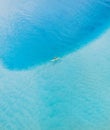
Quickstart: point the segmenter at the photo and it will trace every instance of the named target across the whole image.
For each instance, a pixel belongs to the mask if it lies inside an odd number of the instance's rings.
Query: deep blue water
[[[1,15],[0,24],[1,32],[0,30],[1,36],[0,38],[1,42],[1,58],[4,65],[10,69],[16,69],[18,70],[25,69],[45,63],[51,60],[55,57],[61,57],[74,51],[82,47],[101,34],[108,26],[110,22],[110,11],[109,4],[105,4],[107,1],[99,2],[101,1],[89,0],[90,1],[84,0],[72,0],[68,1],[64,0],[59,1],[59,0],[52,1],[42,0],[34,0],[30,1],[30,0],[22,2],[21,3],[16,0],[11,6],[10,1],[7,4],[1,0],[1,4],[3,3],[5,10],[1,9]]]
[[[1,57],[0,64],[0,130],[109,130],[110,128],[110,80],[110,12],[109,0],[68,0],[70,1],[62,0],[57,0],[53,1],[49,0],[23,0],[22,2],[17,0],[0,0],[0,59]],[[61,58],[58,62],[52,63],[50,60],[56,56]]]

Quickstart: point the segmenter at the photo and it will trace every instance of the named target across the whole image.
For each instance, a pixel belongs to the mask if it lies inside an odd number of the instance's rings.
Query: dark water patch
[[[5,39],[3,36],[0,38],[2,42],[6,43],[6,45],[1,44],[1,50],[5,50],[5,47],[9,46],[7,51],[4,52],[1,57],[3,62],[6,67],[12,70],[16,69],[20,70],[23,69],[27,69],[33,66],[36,66],[44,63],[49,61],[55,57],[61,57],[67,54],[77,50],[82,47],[89,43],[94,39],[104,32],[109,25],[110,19],[110,9],[109,7],[99,3],[94,0],[92,0],[84,2],[72,1],[67,2],[63,0],[59,2],[58,1],[54,2],[46,3],[46,0],[41,0],[40,4],[38,9],[33,6],[31,7],[36,9],[33,10],[35,11],[30,13],[28,9],[27,10],[23,10],[19,13],[18,14],[13,21],[9,24],[9,28],[13,32],[5,33]],[[8,30],[4,30],[4,32],[6,31]]]

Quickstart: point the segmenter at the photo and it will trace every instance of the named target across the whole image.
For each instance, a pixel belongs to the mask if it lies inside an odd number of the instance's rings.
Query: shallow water
[[[59,1],[64,4],[57,3],[58,1],[46,3],[46,0],[24,1],[21,3],[16,0],[10,4],[10,0],[7,1],[7,4],[1,0],[2,4],[2,11],[0,10],[1,34],[0,38],[1,42],[1,46],[0,51],[1,55],[0,70],[0,130],[109,130],[110,128],[109,121],[110,123],[110,84],[109,80],[110,74],[110,34],[109,17],[110,19],[109,9],[109,5],[106,0],[95,2],[95,0],[89,0],[80,4],[76,0],[74,5],[73,1],[69,2],[64,0]],[[58,62],[54,63],[49,61],[56,55],[63,56]],[[60,17],[64,14],[65,21],[62,23]],[[38,17],[40,19],[35,19],[37,16],[37,12],[42,17]],[[58,45],[58,48],[51,51],[54,46]],[[58,15],[61,10],[60,16],[55,17],[52,14]],[[39,40],[41,44],[34,44]],[[43,10],[48,9],[47,11],[41,11],[41,6]],[[49,23],[50,20],[51,25],[44,23]],[[72,19],[72,15],[76,21]],[[54,41],[52,45],[50,41]],[[39,3],[36,6],[35,2]],[[9,9],[9,6],[14,7]],[[76,30],[73,29],[75,25]],[[59,33],[60,37],[56,34]],[[43,31],[47,29],[47,32]],[[71,11],[75,12],[72,14]],[[75,41],[75,45],[73,41]]]
[[[110,129],[109,121],[110,123],[110,100],[109,96],[110,90],[109,86],[110,86],[109,78],[110,74],[110,61],[109,59],[110,47],[109,43],[110,39],[110,31],[108,30],[102,37],[95,41],[91,44],[80,50],[63,58],[60,62],[55,64],[49,63],[27,71],[10,71],[1,66],[0,71],[0,117],[0,126],[1,130],[62,130],[106,130]]]

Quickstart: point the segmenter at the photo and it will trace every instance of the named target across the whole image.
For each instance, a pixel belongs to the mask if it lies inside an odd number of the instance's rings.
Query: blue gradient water
[[[0,55],[1,59],[0,66],[0,130],[109,130],[110,128],[109,121],[110,123],[110,84],[109,80],[110,76],[110,62],[109,58],[110,52],[110,43],[109,45],[110,37],[110,12],[109,1],[105,0],[97,0],[99,1],[91,0],[72,0],[68,1],[64,0],[57,1],[36,0],[18,2],[18,0],[9,1],[11,0],[4,1],[0,0],[0,40]],[[50,60],[55,56],[62,57],[60,61],[56,63],[51,63]]]
[[[0,24],[1,32],[0,30],[1,36],[1,47],[0,52],[2,60],[5,66],[11,69],[25,69],[29,68],[33,66],[39,65],[49,61],[55,57],[61,57],[69,53],[74,51],[88,43],[92,40],[98,36],[107,28],[110,21],[110,11],[109,4],[106,4],[107,1],[102,1],[102,4],[100,1],[92,0],[86,1],[88,0],[70,0],[72,1],[61,0],[59,3],[59,0],[52,1],[42,0],[37,0],[18,2],[17,0],[5,2],[1,0],[1,5],[2,5],[0,13],[1,15]]]

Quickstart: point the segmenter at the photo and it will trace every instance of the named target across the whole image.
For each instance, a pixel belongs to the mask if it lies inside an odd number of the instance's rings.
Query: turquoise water
[[[17,0],[10,2],[10,0],[4,1],[0,0],[0,25],[1,29],[0,42],[0,54],[1,58],[0,65],[0,130],[109,130],[110,128],[109,121],[110,123],[110,84],[109,80],[110,76],[110,43],[109,45],[110,37],[110,12],[109,1],[105,0],[100,1],[90,0],[87,1],[83,0],[70,0],[69,2],[65,0],[55,1],[40,0],[22,1],[21,3]],[[55,56],[62,57],[58,62],[54,63],[49,61]]]
[[[59,0],[52,1],[42,0],[31,0],[21,2],[21,3],[16,0],[12,1],[8,0],[8,2],[4,2],[1,0],[2,7],[1,8],[1,15],[0,24],[1,32],[0,30],[1,36],[1,48],[0,52],[2,61],[7,68],[12,69],[22,70],[23,69],[27,69],[31,67],[40,65],[49,61],[55,57],[61,57],[74,51],[75,51],[85,45],[98,36],[107,28],[110,22],[110,11],[109,4],[110,3],[106,4],[107,1],[99,2],[101,1],[91,0],[87,1],[83,0],[70,0],[72,1],[61,0],[59,3]]]

